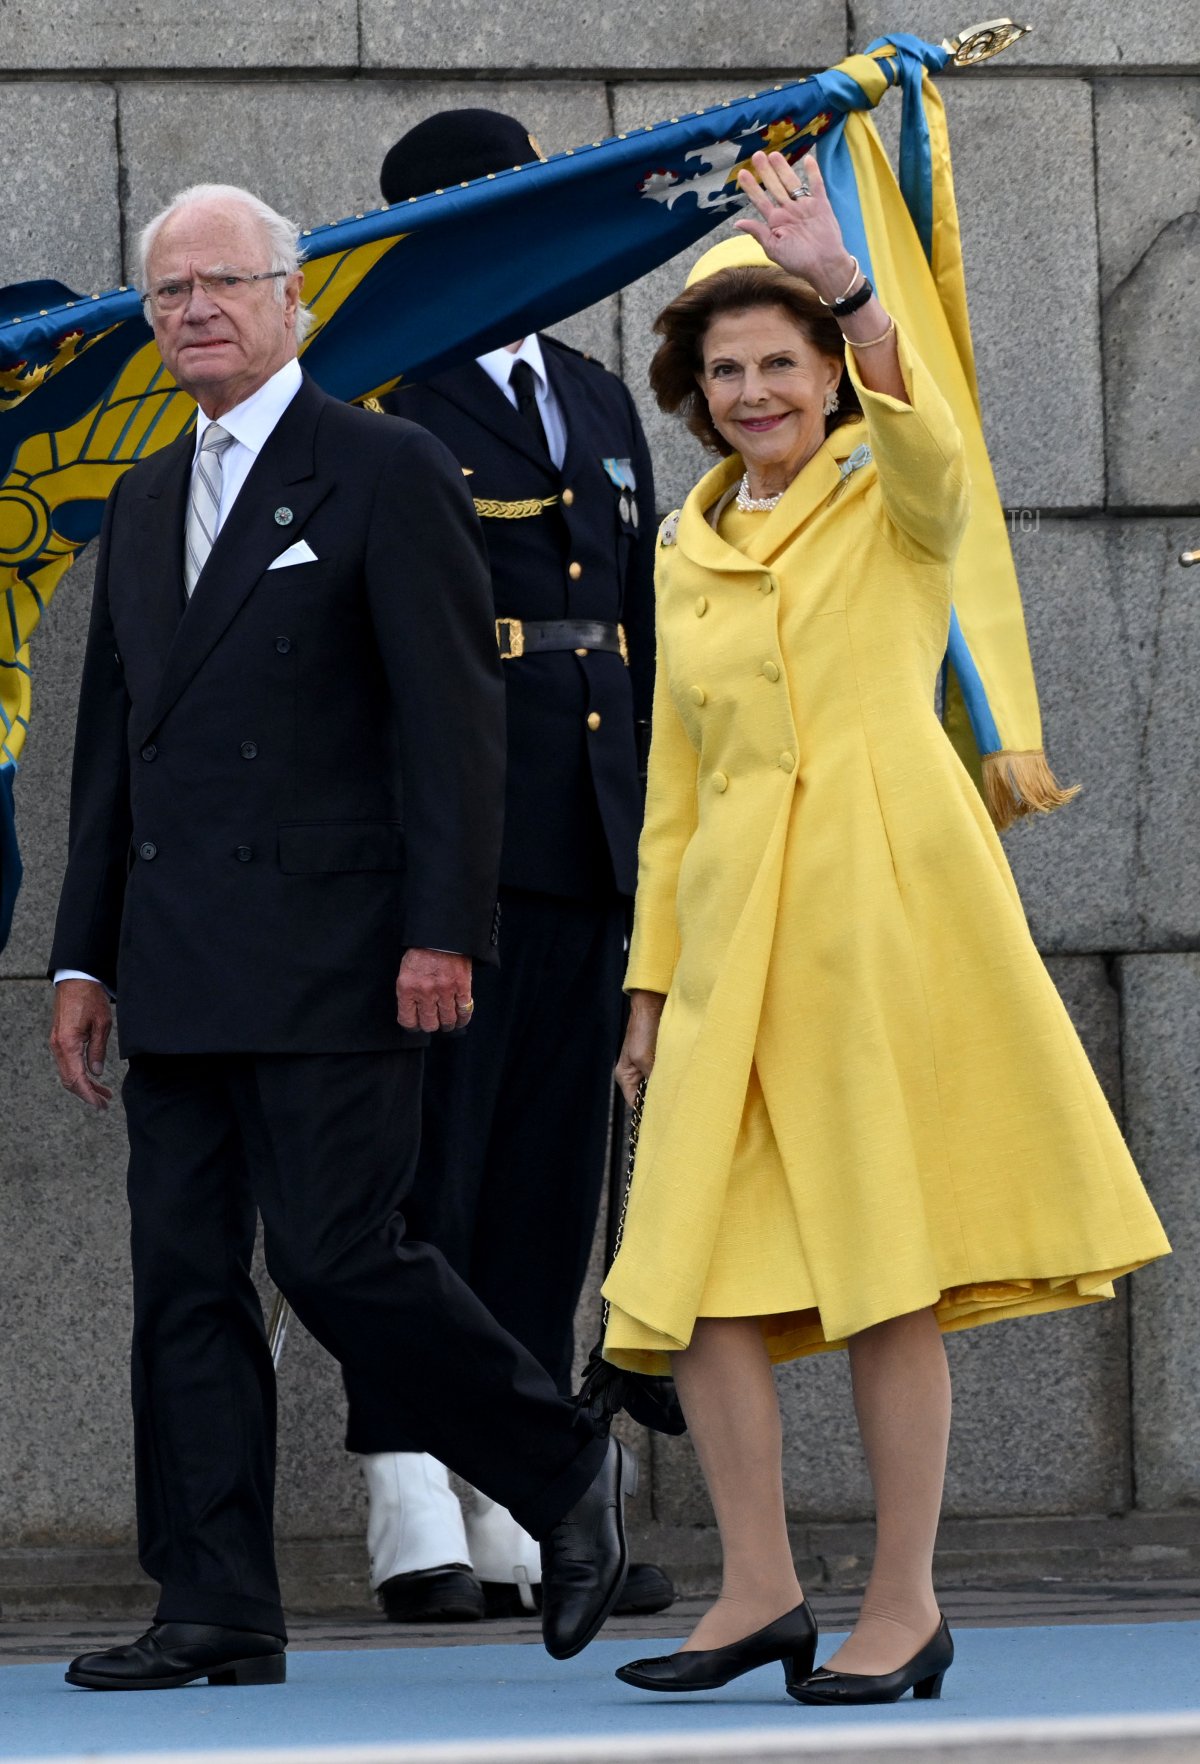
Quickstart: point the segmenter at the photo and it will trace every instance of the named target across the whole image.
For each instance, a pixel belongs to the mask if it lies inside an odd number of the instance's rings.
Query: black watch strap
[[[872,298],[874,291],[872,283],[864,276],[861,286],[852,293],[830,303],[830,310],[835,318],[840,319],[848,316],[859,310]]]

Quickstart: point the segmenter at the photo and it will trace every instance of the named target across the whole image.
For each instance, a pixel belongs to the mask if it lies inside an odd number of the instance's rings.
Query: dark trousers
[[[249,1275],[257,1208],[262,1217],[267,1267],[304,1325],[366,1391],[397,1432],[416,1427],[442,1461],[514,1512],[533,1535],[545,1535],[592,1481],[606,1448],[573,1415],[535,1359],[498,1325],[437,1251],[409,1236],[401,1209],[414,1167],[419,1135],[422,1052],[413,1050],[385,1054],[141,1056],[131,1059],[124,1089],[131,1150],[129,1174],[134,1292],[132,1373],[140,1561],[162,1588],[158,1619],[216,1623],[284,1634],[272,1543],[275,1418],[274,1378],[259,1304]]]
[[[408,1213],[413,1231],[436,1246],[493,1314],[545,1367],[563,1393],[571,1388],[574,1318],[590,1256],[604,1174],[605,1149],[612,1104],[612,1070],[621,1034],[626,905],[618,896],[597,905],[502,888],[499,967],[477,968],[474,980],[475,1012],[467,1035],[433,1044],[426,1060],[421,1151]],[[366,1383],[347,1373],[350,1407],[347,1446],[358,1452],[440,1451],[416,1415],[402,1430]]]

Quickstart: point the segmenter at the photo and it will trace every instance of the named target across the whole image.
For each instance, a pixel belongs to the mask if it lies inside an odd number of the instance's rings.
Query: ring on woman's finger
[[[811,186],[807,180],[804,180],[789,192],[790,198],[795,199],[807,198],[811,196]]]

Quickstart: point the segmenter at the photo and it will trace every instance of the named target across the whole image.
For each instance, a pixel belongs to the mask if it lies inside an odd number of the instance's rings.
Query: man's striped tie
[[[216,422],[206,428],[192,475],[186,522],[184,572],[186,589],[189,600],[211,550],[218,530],[223,472],[222,457],[235,438]]]

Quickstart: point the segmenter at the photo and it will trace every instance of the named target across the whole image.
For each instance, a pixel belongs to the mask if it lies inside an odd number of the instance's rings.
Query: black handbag
[[[668,1435],[679,1436],[687,1430],[673,1379],[627,1372],[603,1360],[603,1344],[611,1310],[607,1299],[603,1300],[600,1335],[589,1356],[575,1402],[577,1412],[586,1413],[600,1436],[607,1436],[615,1416],[622,1411],[643,1426]],[[632,1109],[625,1183],[613,1252],[614,1260],[622,1244],[646,1088],[646,1078],[641,1079]]]

